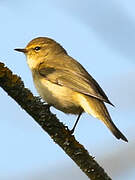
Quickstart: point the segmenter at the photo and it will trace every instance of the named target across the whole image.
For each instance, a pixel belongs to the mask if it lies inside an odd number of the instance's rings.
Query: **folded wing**
[[[58,85],[67,87],[74,90],[74,91],[82,93],[88,96],[91,96],[96,98],[100,100],[110,104],[113,105],[109,100],[104,92],[97,82],[91,77],[88,73],[77,61],[72,61],[74,62],[73,65],[75,67],[69,68],[68,66],[68,62],[65,68],[65,66],[61,67],[61,63],[60,65],[57,63],[54,68],[52,65],[45,63],[40,64],[39,69],[39,71],[40,75],[52,82]],[[53,66],[55,62],[54,60],[53,64]]]

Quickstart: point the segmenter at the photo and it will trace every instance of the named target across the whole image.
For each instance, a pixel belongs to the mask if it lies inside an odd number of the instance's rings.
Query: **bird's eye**
[[[37,46],[33,49],[36,51],[38,51],[42,48],[38,46]]]

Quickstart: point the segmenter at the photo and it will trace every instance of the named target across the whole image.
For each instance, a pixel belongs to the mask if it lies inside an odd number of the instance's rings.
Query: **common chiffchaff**
[[[37,90],[41,97],[49,104],[62,111],[66,113],[74,114],[79,115],[72,131],[73,132],[81,114],[84,112],[86,112],[99,119],[103,121],[105,125],[109,128],[116,138],[121,139],[127,142],[127,139],[114,124],[110,116],[104,103],[108,103],[113,105],[109,100],[99,85],[85,69],[81,64],[67,54],[66,50],[59,44],[55,41],[49,38],[45,37],[40,37],[32,40],[28,44],[25,49],[14,49],[17,51],[23,52],[26,56],[28,65],[32,72],[34,83]]]

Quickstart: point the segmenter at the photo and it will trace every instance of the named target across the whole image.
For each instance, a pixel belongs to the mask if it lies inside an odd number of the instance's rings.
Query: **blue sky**
[[[107,106],[114,122],[127,137],[130,143],[127,144],[114,138],[105,126],[101,122],[86,114],[82,116],[75,133],[76,138],[86,147],[91,154],[101,161],[102,166],[117,180],[126,179],[131,180],[135,178],[134,167],[128,163],[127,173],[117,174],[107,167],[104,159],[114,154],[119,150],[122,151],[130,145],[134,145],[135,135],[134,131],[135,123],[134,119],[135,115],[134,109],[135,105],[135,87],[134,83],[135,79],[135,53],[134,49],[135,35],[135,14],[134,10],[135,2],[130,0],[108,1],[103,0],[102,3],[96,0],[76,1],[64,1],[60,0],[52,1],[47,0],[31,1],[18,1],[16,0],[12,1],[6,0],[0,2],[0,17],[1,27],[0,31],[1,47],[0,61],[4,62],[13,72],[21,76],[26,86],[37,96],[32,80],[31,73],[27,66],[25,58],[22,54],[15,52],[13,48],[25,47],[28,42],[32,39],[39,36],[47,36],[53,38],[63,46],[71,56],[78,60],[99,83],[106,93],[111,101],[116,105],[116,108]],[[65,166],[73,167],[78,170],[77,174],[81,172],[67,156],[33,120],[0,88],[1,109],[0,134],[1,149],[0,152],[0,179],[4,180],[15,179],[29,179],[33,180],[39,174],[44,172],[49,173],[52,167],[56,169],[57,178],[59,178],[58,172]],[[67,115],[52,108],[52,111],[66,124],[71,128],[76,117]],[[120,163],[121,167],[124,163],[124,157],[130,154],[121,154]],[[50,179],[54,179],[53,175],[49,175]],[[83,180],[88,178],[82,175]],[[110,167],[113,167],[110,161]]]

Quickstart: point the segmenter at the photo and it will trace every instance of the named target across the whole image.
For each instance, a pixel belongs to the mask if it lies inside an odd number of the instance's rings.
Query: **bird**
[[[59,43],[52,39],[47,37],[37,37],[30,41],[25,48],[15,48],[16,51],[22,52],[26,55],[27,63],[32,73],[34,83],[37,91],[44,101],[48,103],[49,105],[54,107],[59,110],[67,114],[72,114],[77,115],[77,119],[71,131],[71,135],[73,133],[81,115],[85,112],[102,121],[109,129],[116,138],[124,140],[126,143],[128,140],[116,126],[113,122],[106,107],[105,102],[113,106],[114,106],[110,101],[100,86],[96,81],[85,69],[79,62],[70,56],[67,52]]]

